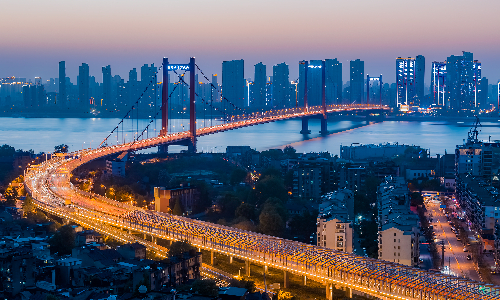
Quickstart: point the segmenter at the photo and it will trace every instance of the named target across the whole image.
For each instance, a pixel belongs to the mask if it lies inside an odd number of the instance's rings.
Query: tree
[[[177,198],[173,209],[172,212],[175,215],[181,216],[183,215],[183,211],[182,204],[179,198]]]
[[[230,182],[231,185],[236,185],[244,181],[247,176],[247,172],[244,170],[240,168],[235,168],[232,173],[231,175]]]
[[[185,241],[176,241],[171,244],[168,255],[170,257],[179,256],[186,252],[188,252],[195,249],[189,242]]]
[[[69,146],[65,144],[61,144],[54,147],[54,153],[68,153],[69,147]]]
[[[291,146],[287,145],[289,146],[287,146],[283,149],[283,153],[290,158],[296,158],[297,156],[296,149]]]
[[[33,199],[28,195],[22,205],[24,216],[30,215],[30,214],[34,213],[36,207],[35,206],[33,202]]]
[[[57,253],[60,255],[64,255],[71,254],[75,244],[75,238],[76,234],[72,226],[68,225],[63,226],[49,239],[50,249],[52,253]]]
[[[285,224],[283,220],[279,214],[274,210],[263,210],[260,215],[259,218],[260,225],[259,226],[261,231],[265,234],[280,237],[284,233]]]
[[[211,279],[207,279],[209,280],[195,280],[191,286],[192,290],[200,295],[208,297],[217,297],[219,289],[215,281]]]
[[[249,293],[254,293],[256,288],[255,283],[254,281],[246,280],[244,280],[230,279],[228,283],[229,283],[229,286],[234,287],[243,288],[247,289]]]
[[[5,157],[12,157],[15,153],[15,148],[6,144],[0,146],[0,156]]]
[[[255,217],[255,207],[247,203],[243,202],[237,208],[235,212],[236,217],[240,217],[244,218],[248,220],[253,220]]]
[[[18,198],[18,194],[17,189],[11,186],[10,186],[5,190],[4,195],[4,196],[6,200],[6,205],[9,206],[14,206]]]
[[[423,205],[424,201],[423,196],[418,192],[414,192],[410,194],[410,202],[411,206],[414,206]]]
[[[255,192],[255,199],[257,204],[261,204],[267,199],[272,197],[277,198],[284,202],[288,199],[288,193],[284,185],[283,181],[280,177],[272,176],[266,176],[258,181],[255,187],[254,194]]]
[[[241,202],[241,200],[235,195],[231,193],[226,193],[223,198],[219,200],[219,204],[221,208],[222,216],[223,216],[228,219],[233,219],[235,215],[236,209],[240,206]]]

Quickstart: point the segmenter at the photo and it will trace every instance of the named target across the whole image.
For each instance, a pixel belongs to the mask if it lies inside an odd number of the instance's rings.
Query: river
[[[300,153],[328,151],[334,155],[339,153],[340,145],[350,145],[354,143],[370,144],[393,143],[417,145],[430,150],[431,155],[449,153],[453,153],[457,144],[462,144],[470,128],[469,124],[450,122],[386,121],[360,127],[365,121],[328,121],[328,130],[337,132],[323,137],[319,133],[320,127],[319,120],[310,120],[310,129],[312,133],[308,135],[300,134],[302,120],[294,119],[248,127],[198,138],[198,152],[224,152],[227,145],[248,145],[259,151],[291,145]],[[118,123],[120,119],[78,118],[0,118],[0,144],[7,144],[19,149],[27,150],[32,149],[36,153],[53,151],[55,145],[68,144],[71,151],[89,147],[96,148]],[[113,144],[124,139],[128,141],[134,136],[137,129],[145,128],[149,120],[139,120],[139,125],[128,120],[124,125],[119,127],[119,135],[112,134],[108,141]],[[484,123],[479,136],[483,140],[500,140],[500,127],[498,123]],[[169,131],[187,130],[189,124],[188,120],[177,119],[170,122]],[[150,136],[159,129],[160,124],[153,122],[147,135]],[[180,146],[169,146],[169,152],[178,152],[186,147]],[[214,125],[221,121],[210,121],[198,120],[198,126],[203,126],[205,122]],[[355,129],[347,130],[354,127],[359,127]]]

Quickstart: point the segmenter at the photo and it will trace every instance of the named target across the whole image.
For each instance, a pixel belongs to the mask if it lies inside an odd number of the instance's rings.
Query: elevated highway
[[[177,216],[141,209],[100,196],[84,192],[73,186],[70,181],[70,174],[76,168],[90,161],[125,151],[133,151],[177,142],[191,137],[191,133],[187,131],[123,144],[108,146],[97,149],[88,149],[53,158],[39,165],[28,168],[25,178],[25,184],[37,207],[47,212],[95,229],[123,241],[139,241],[138,237],[130,232],[139,232],[152,237],[151,241],[139,240],[164,257],[167,250],[155,244],[157,238],[172,240],[187,240],[197,247],[244,260],[249,264],[258,264],[282,270],[287,274],[294,273],[325,284],[327,297],[331,300],[331,291],[333,287],[345,289],[350,294],[355,291],[382,299],[410,299],[433,300],[458,299],[462,300],[477,299],[500,299],[500,287],[474,281],[426,271],[394,263],[368,258],[311,245]],[[235,121],[227,124],[197,129],[195,135],[200,136],[280,120],[317,114],[322,112],[313,110],[308,112],[291,112],[264,116],[249,120]]]

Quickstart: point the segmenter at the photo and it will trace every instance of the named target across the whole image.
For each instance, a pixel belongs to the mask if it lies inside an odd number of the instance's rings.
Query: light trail
[[[390,262],[363,257],[322,247],[302,243],[196,220],[142,209],[79,190],[71,184],[69,174],[76,168],[86,163],[112,154],[143,149],[176,142],[191,138],[189,132],[185,131],[123,144],[94,149],[88,149],[52,158],[42,164],[28,168],[25,178],[25,184],[37,207],[43,210],[111,235],[122,241],[136,241],[137,237],[127,232],[129,230],[146,234],[156,238],[172,240],[187,240],[197,247],[300,275],[325,284],[349,288],[382,299],[416,299],[425,300],[458,299],[462,300],[479,299],[500,299],[500,287],[414,268]],[[200,136],[260,124],[293,118],[318,115],[322,113],[320,109],[313,108],[306,112],[276,113],[278,114],[197,129],[196,134]],[[141,241],[164,257],[166,253],[156,243]],[[331,108],[328,112],[360,109],[360,106]],[[372,106],[364,109],[381,109]]]

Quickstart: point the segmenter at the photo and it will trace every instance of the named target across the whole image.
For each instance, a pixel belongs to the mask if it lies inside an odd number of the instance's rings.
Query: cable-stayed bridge
[[[292,241],[182,217],[142,209],[79,190],[70,183],[70,173],[76,168],[91,161],[115,154],[160,146],[160,151],[165,151],[164,146],[174,144],[186,144],[191,151],[196,151],[196,137],[254,125],[294,118],[306,119],[313,117],[322,118],[322,130],[326,130],[326,114],[337,111],[383,109],[379,106],[367,105],[345,106],[327,106],[324,100],[324,92],[321,106],[308,107],[305,100],[305,107],[278,110],[249,114],[242,112],[238,115],[226,116],[223,124],[197,128],[195,115],[195,90],[191,89],[190,130],[168,134],[168,110],[164,109],[168,104],[168,91],[164,86],[162,102],[162,129],[157,137],[143,138],[146,129],[132,141],[109,146],[108,138],[114,134],[118,135],[119,123],[98,149],[88,149],[57,156],[41,164],[28,168],[25,178],[26,188],[32,196],[37,207],[47,212],[92,228],[126,242],[139,241],[163,256],[167,250],[155,244],[157,239],[178,240],[187,240],[199,248],[218,253],[245,260],[248,272],[252,263],[283,270],[286,285],[290,272],[325,284],[327,299],[332,299],[332,287],[344,289],[349,296],[354,291],[383,299],[500,299],[500,287],[384,261],[363,257],[326,248]],[[179,65],[172,67],[164,60],[163,71],[182,69],[192,72],[196,66],[192,57],[189,65]],[[130,232],[139,232],[149,236],[149,240],[139,238]],[[307,121],[303,121],[303,129],[307,130]],[[192,78],[190,87],[195,85]]]

